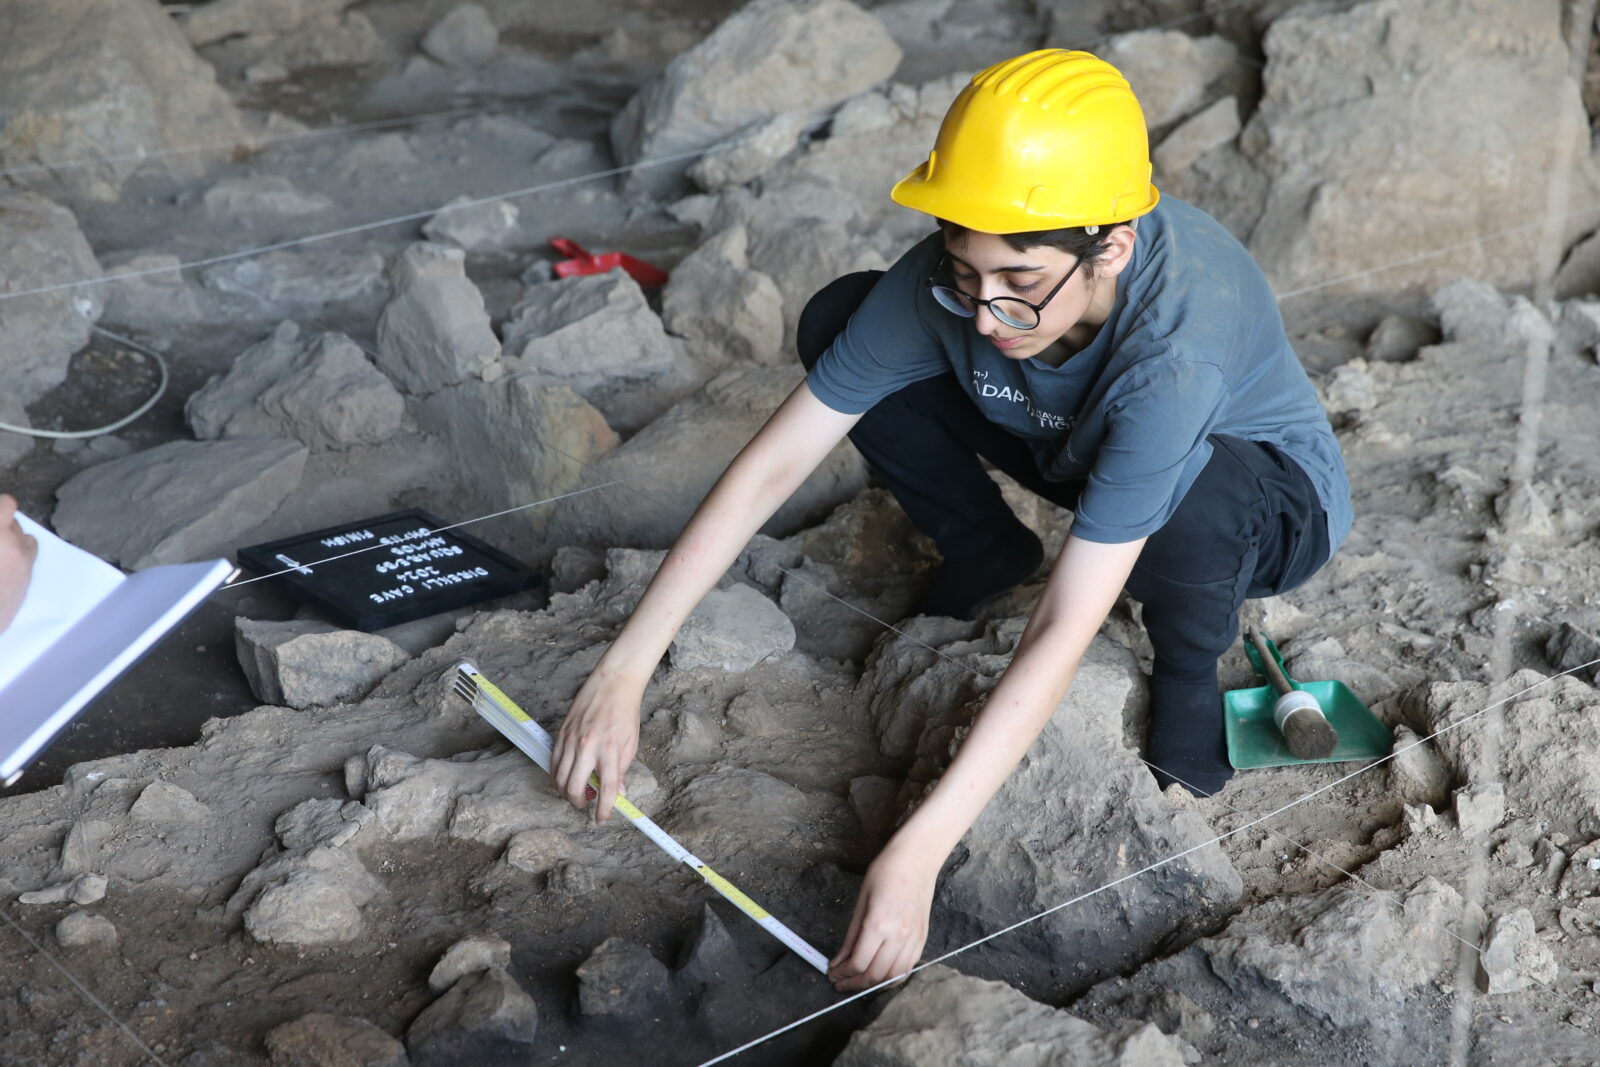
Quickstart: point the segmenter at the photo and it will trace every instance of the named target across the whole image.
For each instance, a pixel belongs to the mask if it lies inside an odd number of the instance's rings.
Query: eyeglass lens
[[[1017,329],[1027,329],[1035,327],[1040,319],[1033,308],[1021,301],[1003,297],[990,299],[987,305],[994,316],[1005,325]],[[976,305],[971,297],[962,290],[940,285],[932,287],[933,295],[944,308],[962,317],[971,318],[976,316]]]

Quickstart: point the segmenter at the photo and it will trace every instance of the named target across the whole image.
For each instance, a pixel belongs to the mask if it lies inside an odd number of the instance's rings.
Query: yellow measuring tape
[[[705,882],[821,973],[827,974],[828,962],[825,956],[764,909],[746,894],[691,853],[620,793],[614,805],[632,824],[672,857],[693,869]],[[548,733],[501,690],[491,682],[468,660],[457,663],[453,692],[469,703],[488,722],[549,774],[552,770],[553,741]],[[597,776],[590,775],[590,793],[597,796],[600,783]]]

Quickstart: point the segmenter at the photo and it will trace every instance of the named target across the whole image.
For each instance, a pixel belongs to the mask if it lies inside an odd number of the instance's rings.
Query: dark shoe
[[[1210,796],[1221,790],[1232,777],[1234,770],[1227,758],[1223,718],[1223,702],[1213,670],[1207,678],[1184,682],[1154,675],[1150,679],[1150,718],[1146,756],[1161,790],[1176,782],[1197,796]]]
[[[944,560],[936,570],[931,584],[918,609],[920,614],[968,620],[973,618],[984,605],[1014,588],[1037,573],[1043,561],[1043,547],[1038,537],[1020,522],[1012,531],[983,551]]]

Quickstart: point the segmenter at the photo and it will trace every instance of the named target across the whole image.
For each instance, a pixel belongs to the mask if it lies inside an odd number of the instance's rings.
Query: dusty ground
[[[348,850],[389,894],[364,910],[359,937],[330,945],[270,945],[243,930],[233,893],[262,858],[290,850],[272,834],[278,815],[306,799],[351,797],[344,761],[379,744],[466,774],[450,756],[505,752],[493,734],[445,697],[444,674],[467,655],[551,726],[638,592],[641,561],[582,552],[561,558],[580,579],[460,619],[455,637],[419,654],[360,701],[307,711],[256,708],[233,651],[234,618],[290,619],[298,606],[266,582],[219,594],[80,718],[0,806],[8,856],[0,881],[16,929],[0,935],[0,1063],[132,1064],[150,1059],[50,961],[55,958],[165,1063],[266,1064],[265,1033],[312,1010],[359,1017],[398,1037],[430,1002],[426,973],[456,939],[490,931],[512,943],[511,972],[539,1006],[539,1037],[504,1062],[693,1064],[837,1000],[825,983],[718,900],[715,905],[747,969],[704,988],[677,974],[647,1019],[611,1024],[578,1013],[576,969],[607,936],[625,936],[674,966],[699,932],[709,891],[620,827],[593,828],[519,775],[483,831],[439,821],[426,835],[361,830]],[[1583,883],[1584,847],[1600,834],[1600,697],[1586,679],[1552,682],[1547,643],[1563,622],[1595,623],[1599,375],[1592,350],[1558,345],[1548,367],[1533,505],[1505,497],[1520,406],[1523,351],[1498,292],[1472,294],[1475,318],[1452,327],[1425,286],[1334,288],[1284,302],[1285,318],[1339,431],[1355,492],[1357,527],[1335,560],[1304,588],[1261,608],[1296,677],[1343,679],[1387,722],[1427,734],[1513,690],[1539,686],[1506,709],[1505,816],[1489,832],[1484,907],[1492,918],[1527,907],[1558,972],[1522,991],[1473,999],[1471,1063],[1595,1063],[1600,991],[1600,884]],[[877,623],[807,593],[805,575],[890,622],[900,619],[928,561],[892,507],[870,493],[820,527],[759,546],[734,571],[781,603],[797,628],[796,652],[740,674],[661,668],[647,696],[640,759],[660,787],[642,802],[722,872],[829,953],[843,932],[860,874],[885,830],[880,813],[852,800],[855,781],[888,779],[896,813],[926,767],[886,744],[859,652],[839,658],[841,633],[873,639]],[[1262,909],[1319,901],[1342,885],[1385,907],[1431,876],[1465,893],[1476,849],[1457,828],[1448,791],[1427,798],[1388,767],[1333,784],[1356,768],[1346,764],[1244,772],[1216,799],[1168,798],[1221,835],[1331,784],[1327,791],[1220,843],[1244,887],[1239,901],[1203,928],[1182,924],[1162,948],[1106,983],[1097,963],[1018,955],[997,942],[952,962],[1103,1025],[1158,1016],[1143,998],[1182,988],[1215,1027],[1164,1026],[1216,1062],[1439,1062],[1448,1058],[1455,964],[1367,991],[1377,1023],[1347,1024],[1283,973],[1251,997],[1214,989],[1195,937],[1272,928]],[[391,63],[309,70],[266,85],[243,80],[254,55],[237,39],[201,50],[239,104],[317,126],[467,107],[494,109],[559,138],[595,142],[635,88],[739,5],[724,2],[592,3],[577,9],[487,3],[502,28],[500,58],[472,76],[403,69],[421,33],[454,5],[440,0],[370,0],[360,8],[399,58]],[[548,179],[481,114],[413,124],[401,131],[419,165],[397,176],[341,163],[392,132],[283,143],[225,162],[190,186],[136,177],[117,202],[73,204],[98,256],[155,250],[195,259],[294,235],[283,219],[209,220],[193,208],[195,191],[228,174],[280,174],[335,203],[314,225],[326,230]],[[467,262],[497,324],[521,295],[520,274],[556,233],[673,268],[699,242],[699,228],[601,182],[524,200],[517,242]],[[144,338],[172,356],[173,387],[155,411],[105,444],[34,448],[6,477],[27,512],[48,516],[58,486],[92,463],[186,436],[182,402],[283,316],[241,297],[212,319]],[[477,503],[419,432],[390,445],[314,454],[299,491],[244,544],[412,504],[464,519]],[[112,887],[94,909],[120,932],[117,948],[64,950],[52,932],[70,905],[15,905],[18,893],[55,881],[68,829],[92,817],[113,827],[95,862]],[[126,410],[150,385],[149,369],[98,337],[62,385],[28,409],[36,426],[81,426]],[[1032,6],[997,2],[906,58],[898,79],[921,83],[1038,41]],[[880,1010],[880,998],[854,1003],[748,1054],[750,1063],[825,1064]],[[1439,341],[1400,361],[1361,360],[1366,336],[1385,313],[1446,320]],[[155,779],[181,786],[211,810],[206,822],[153,830],[127,815],[134,796]],[[331,302],[297,318],[374,346],[379,300]],[[1475,786],[1483,717],[1440,739],[1446,786]],[[534,873],[506,863],[507,839],[528,831],[563,834],[573,856]],[[936,639],[975,679],[914,700],[961,706],[981,689],[986,660],[953,636]],[[1102,29],[1146,27],[1187,13],[1183,5],[1133,3],[1100,13]],[[1486,688],[1497,619],[1514,602],[1509,683]],[[928,955],[960,945],[972,923],[945,903],[936,907]],[[414,222],[339,244],[391,258],[417,236]],[[1328,987],[1383,970],[1382,944],[1341,962]],[[642,515],[668,507],[651,481],[616,487]],[[1143,638],[1124,604],[1105,635],[1140,656]],[[777,837],[736,808],[754,796],[784,829]],[[1223,661],[1224,686],[1252,684],[1242,651]],[[1504,564],[1511,518],[1527,562],[1520,578]],[[1036,507],[1022,514],[1059,541],[1061,516]],[[1259,50],[1244,49],[1242,102],[1251,100]],[[1136,731],[1138,695],[1104,713]],[[996,621],[1026,613],[1027,589],[993,610]],[[1248,41],[1244,11],[1213,23]],[[489,523],[481,537],[525,537],[525,528]],[[1476,940],[1467,908],[1444,927]],[[518,545],[545,564],[560,542]],[[1281,940],[1314,945],[1297,917]],[[1433,935],[1402,923],[1396,943]]]

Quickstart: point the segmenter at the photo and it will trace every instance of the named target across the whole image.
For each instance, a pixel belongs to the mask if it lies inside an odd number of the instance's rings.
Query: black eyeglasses
[[[1061,289],[1083,263],[1079,258],[1072,267],[1040,302],[1032,303],[1019,297],[999,297],[986,300],[972,295],[959,288],[939,283],[938,279],[950,260],[947,254],[941,257],[926,282],[934,298],[947,310],[964,318],[975,318],[978,306],[987,307],[999,322],[1014,329],[1029,330],[1036,328],[1040,321],[1040,312]]]

